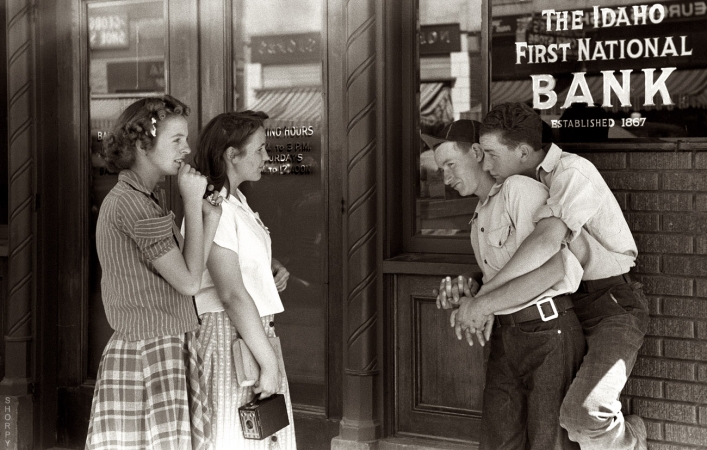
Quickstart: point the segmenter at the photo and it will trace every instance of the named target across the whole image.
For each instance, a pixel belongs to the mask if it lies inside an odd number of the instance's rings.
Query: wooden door
[[[439,285],[440,276],[396,275],[396,336],[395,365],[397,385],[396,432],[399,436],[407,434],[473,442],[478,442],[487,353],[486,348],[477,345],[471,347],[464,341],[458,341],[449,325],[449,311],[438,310],[431,290]]]
[[[63,8],[57,8],[57,34],[72,37],[59,43],[57,48],[66,52],[66,61],[58,63],[59,78],[64,80],[57,95],[60,109],[74,112],[58,118],[59,136],[64,141],[58,145],[60,165],[72,167],[78,176],[61,177],[61,188],[54,193],[55,204],[50,205],[60,224],[54,239],[67,249],[55,257],[59,288],[54,297],[49,291],[41,301],[56,303],[58,329],[56,343],[56,365],[57,445],[69,448],[84,448],[96,376],[104,347],[113,332],[107,322],[102,303],[100,283],[101,273],[95,249],[95,225],[102,200],[117,181],[117,174],[109,172],[98,156],[103,137],[125,107],[142,97],[168,93],[192,107],[188,119],[190,142],[193,147],[199,126],[198,5],[190,0],[132,0],[104,1],[62,0]],[[175,180],[171,177],[161,182],[168,195],[167,207],[181,218],[181,206]],[[46,286],[52,286],[53,280],[46,280]]]

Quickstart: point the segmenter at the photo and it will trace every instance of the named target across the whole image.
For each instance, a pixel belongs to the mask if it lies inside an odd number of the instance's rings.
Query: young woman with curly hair
[[[190,109],[176,98],[166,95],[138,100],[123,111],[104,143],[103,156],[108,168],[120,171],[118,182],[104,200],[98,218],[96,233],[97,252],[103,271],[101,283],[103,303],[108,321],[114,332],[103,352],[97,378],[86,445],[86,449],[188,449],[209,448],[210,440],[195,332],[199,325],[192,298],[199,289],[202,275],[221,212],[219,197],[210,202],[201,198],[207,187],[207,179],[183,160],[190,152],[186,117]],[[164,192],[157,185],[164,176],[176,176],[184,204],[186,231],[184,240],[174,221],[174,214],[166,209]]]
[[[223,198],[222,214],[207,263],[200,291],[196,295],[196,305],[202,321],[199,337],[214,443],[216,450],[295,449],[296,445],[288,383],[284,372],[280,372],[282,355],[276,354],[267,337],[275,337],[274,315],[284,310],[278,293],[286,288],[289,273],[284,266],[271,256],[271,241],[268,229],[248,204],[239,187],[245,181],[254,182],[260,180],[264,163],[268,160],[263,122],[268,116],[263,112],[244,111],[223,113],[213,118],[200,132],[194,164],[210,181]],[[290,425],[262,440],[245,440],[242,432],[238,408],[256,398],[265,398],[276,393],[284,393],[289,417]],[[233,343],[239,336],[243,339],[260,366],[260,376],[254,386],[240,387],[237,381],[232,350]]]

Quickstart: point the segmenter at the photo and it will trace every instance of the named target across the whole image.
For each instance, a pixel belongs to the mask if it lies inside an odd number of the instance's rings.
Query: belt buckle
[[[555,319],[559,316],[557,309],[552,298],[549,298],[536,303],[536,307],[537,307],[540,314],[541,320],[545,322]],[[545,315],[541,305],[545,303],[549,303],[552,309],[553,313],[549,316],[545,316]]]

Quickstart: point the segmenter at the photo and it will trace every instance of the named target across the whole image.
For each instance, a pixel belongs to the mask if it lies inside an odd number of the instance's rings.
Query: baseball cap
[[[473,144],[479,142],[479,132],[480,124],[479,122],[467,119],[461,119],[448,124],[435,136],[425,134],[421,134],[422,139],[432,150],[441,143],[450,141],[465,142]]]

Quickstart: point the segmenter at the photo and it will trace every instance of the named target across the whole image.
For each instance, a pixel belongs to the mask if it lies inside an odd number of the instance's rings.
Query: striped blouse
[[[106,197],[101,206],[96,229],[96,246],[102,270],[102,298],[108,322],[118,335],[127,340],[140,340],[159,336],[176,335],[195,330],[199,325],[192,298],[179,293],[156,270],[152,263],[176,246],[182,246],[182,237],[174,222],[173,212],[165,213],[161,205],[165,204],[164,190],[156,189],[151,192],[136,173],[130,170],[122,170],[116,185]]]

